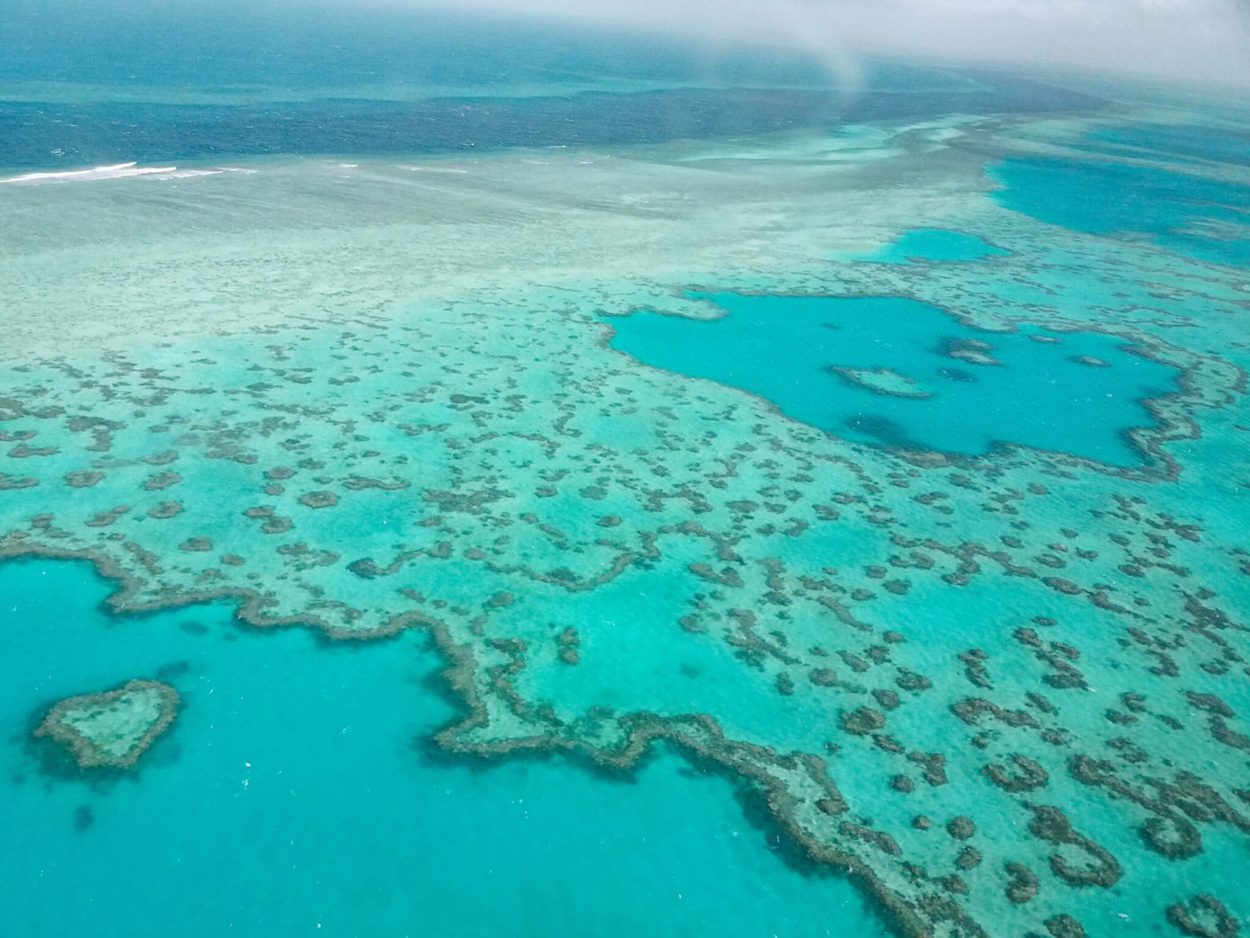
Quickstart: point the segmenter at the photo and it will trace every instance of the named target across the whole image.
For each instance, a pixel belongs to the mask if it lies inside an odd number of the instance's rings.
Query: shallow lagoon
[[[1153,419],[1141,401],[1172,391],[1176,374],[1171,368],[1128,350],[1123,338],[1091,332],[1060,332],[1027,325],[1014,332],[989,332],[968,326],[935,307],[904,298],[764,296],[724,292],[706,296],[726,313],[717,320],[702,320],[643,312],[613,320],[613,347],[655,367],[740,388],[772,402],[787,416],[848,439],[874,444],[980,457],[1004,444],[1072,454],[1123,468],[1142,465],[1143,455],[1125,435],[1129,429],[1152,426]]]
[[[854,259],[877,262],[898,264],[918,261],[941,262],[959,262],[980,261],[988,258],[1006,256],[1009,252],[988,242],[974,234],[949,229],[918,228],[909,230],[896,240],[874,253]]]
[[[0,635],[7,649],[0,667],[0,824],[7,846],[0,854],[0,915],[30,937],[74,934],[133,935],[143,922],[165,922],[182,935],[330,933],[371,934],[543,935],[556,928],[584,935],[879,935],[883,928],[848,881],[793,866],[772,834],[752,825],[722,777],[697,773],[681,758],[660,752],[632,777],[607,779],[562,759],[460,762],[431,756],[421,743],[457,713],[439,691],[438,660],[417,633],[363,646],[329,645],[302,628],[264,632],[239,627],[228,606],[202,606],[145,617],[112,617],[98,605],[111,589],[86,564],[18,561],[0,565]],[[52,742],[30,742],[31,703],[113,686],[141,673],[177,687],[183,710],[135,771],[124,775],[77,774]]]

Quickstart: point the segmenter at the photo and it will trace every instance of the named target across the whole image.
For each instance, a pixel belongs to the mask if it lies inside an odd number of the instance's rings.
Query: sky
[[[820,54],[848,85],[856,80],[857,62],[865,55],[888,54],[969,64],[1024,64],[1113,73],[1155,79],[1250,87],[1250,0],[455,0],[455,7],[547,16],[692,34],[719,41],[766,40]]]

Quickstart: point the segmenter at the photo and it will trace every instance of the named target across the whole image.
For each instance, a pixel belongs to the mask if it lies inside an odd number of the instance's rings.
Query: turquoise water
[[[870,62],[854,95],[815,57],[543,22],[486,21],[394,4],[0,3],[0,559],[0,923],[15,935],[641,935],[1170,938],[1245,933],[1250,796],[1248,399],[1247,138],[1225,105],[1161,100],[1170,110],[1109,102],[1026,76]],[[32,733],[52,706],[148,677],[181,693],[180,715],[131,770],[78,770],[58,743]]]
[[[896,240],[879,251],[861,259],[885,263],[908,263],[916,260],[936,262],[961,262],[982,260],[986,258],[1002,256],[1010,253],[970,233],[945,229],[918,228],[909,230]]]
[[[710,321],[643,313],[610,321],[615,331],[611,345],[647,364],[679,374],[708,379],[760,395],[790,417],[848,439],[875,444],[975,456],[1012,444],[1071,454],[1119,466],[1139,465],[1144,457],[1126,440],[1125,431],[1154,423],[1141,401],[1174,390],[1174,370],[1126,350],[1124,340],[1094,333],[1062,332],[1026,325],[1013,332],[993,333],[968,327],[936,307],[901,298],[788,297],[722,293],[708,296],[726,315]],[[833,369],[886,369],[911,380],[905,397],[841,381]],[[968,341],[985,344],[992,363],[970,362],[950,354]]]
[[[1011,158],[991,168],[991,175],[1004,186],[994,193],[999,203],[1050,223],[1083,232],[1149,240],[1172,251],[1201,260],[1241,267],[1250,264],[1250,185],[1162,168],[1121,164],[1097,160]]]
[[[1191,125],[1172,126],[1152,123],[1140,125],[1128,125],[1096,131],[1089,135],[1089,148],[1095,152],[1115,149],[1122,153],[1156,159],[1160,156],[1187,161],[1191,168],[1203,161],[1212,161],[1235,166],[1250,166],[1250,137],[1244,129],[1235,129],[1235,125],[1223,127],[1195,127]]]
[[[87,565],[62,562],[10,562],[0,566],[0,636],[6,649],[0,669],[0,823],[6,848],[0,852],[0,917],[23,936],[131,936],[157,922],[186,936],[319,933],[388,936],[427,934],[741,935],[854,936],[885,934],[848,881],[795,866],[773,832],[753,825],[721,776],[700,774],[677,756],[659,752],[632,776],[613,781],[561,759],[458,762],[433,756],[423,742],[457,713],[439,691],[438,662],[419,633],[363,646],[328,645],[303,628],[260,632],[239,626],[226,606],[203,606],[143,617],[112,617],[99,606],[110,589]],[[139,675],[167,680],[183,697],[183,710],[132,777],[47,775],[42,763],[60,765],[51,743],[33,747],[26,733],[40,707],[68,694],[112,686]]]

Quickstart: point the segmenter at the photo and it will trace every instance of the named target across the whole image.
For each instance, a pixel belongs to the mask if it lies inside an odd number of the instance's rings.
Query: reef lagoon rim
[[[1211,933],[1250,916],[1237,865],[1250,824],[1246,762],[1247,575],[1244,376],[1250,279],[1209,255],[1234,233],[1185,197],[1185,181],[1215,175],[1242,186],[1243,170],[1177,158],[1174,131],[1141,161],[1179,178],[1156,191],[1185,205],[1185,238],[1163,238],[1172,208],[1113,232],[1049,217],[992,175],[1012,155],[1121,165],[1120,143],[1097,142],[1109,125],[1155,133],[1157,111],[955,115],[726,139],[443,157],[372,153],[224,161],[244,172],[28,182],[1,186],[7,342],[0,352],[0,555],[86,556],[123,585],[112,619],[87,610],[106,590],[76,564],[0,564],[4,595],[27,596],[7,623],[22,671],[4,693],[6,784],[19,835],[7,863],[4,918],[53,935],[104,920],[120,934],[156,933],[194,908],[223,928],[235,908],[208,900],[237,888],[264,931],[296,922],[393,935],[482,916],[482,930],[674,933],[740,926],[742,933],[959,935],[1180,935],[1197,921]],[[1045,363],[1081,344],[1080,381],[1111,380],[1125,342],[1179,385],[1153,405],[1161,473],[1020,445],[958,462],[912,460],[876,443],[829,436],[738,390],[641,365],[607,346],[605,324],[654,319],[705,332],[729,325],[718,303],[770,296],[899,296],[926,321],[1026,343]],[[45,762],[31,722],[59,698],[144,677],[170,682],[186,706],[126,778],[89,785]],[[918,228],[971,232],[1007,252],[981,262],[859,262]],[[919,407],[936,404],[905,365],[867,357],[821,379]],[[734,787],[769,818],[765,840],[845,879],[795,875],[746,826]],[[559,752],[619,773],[645,755],[635,786],[613,785],[566,762],[508,759]],[[139,844],[163,890],[144,901],[125,855]],[[1132,421],[1116,416],[1080,440],[1104,448]],[[1201,142],[1215,119],[1194,110],[1170,116]],[[176,608],[207,596],[244,600],[240,606]],[[82,881],[97,889],[91,909],[67,900]],[[715,772],[687,776],[670,745]],[[236,833],[275,830],[250,854]],[[360,829],[341,820],[356,799],[367,802]],[[567,875],[554,906],[544,869]],[[239,632],[232,615],[256,625],[308,626]],[[135,169],[199,164],[139,158]]]

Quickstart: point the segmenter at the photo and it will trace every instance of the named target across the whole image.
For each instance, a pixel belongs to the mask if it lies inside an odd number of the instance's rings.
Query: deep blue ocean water
[[[14,0],[0,8],[0,168],[49,168],[122,162],[206,159],[262,154],[428,153],[500,148],[645,143],[838,125],[844,121],[932,116],[957,111],[1051,111],[1102,106],[1096,98],[1007,75],[968,75],[926,67],[881,63],[869,65],[863,86],[849,98],[819,60],[788,52],[737,48],[630,33],[488,19],[464,14],[342,4],[115,4],[86,0],[54,8],[33,0]]]

